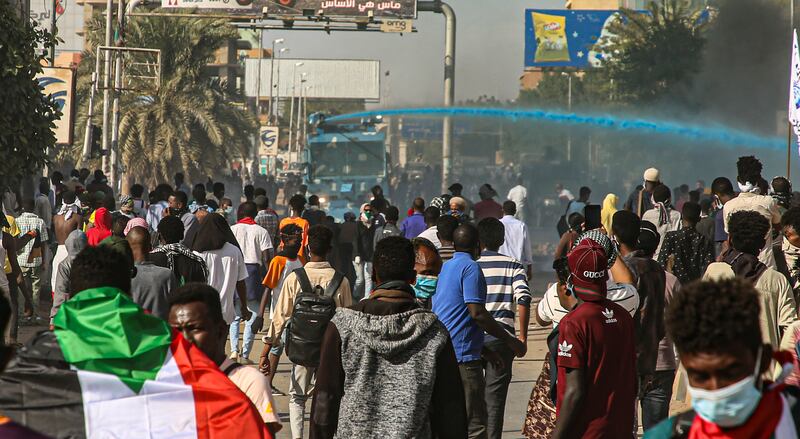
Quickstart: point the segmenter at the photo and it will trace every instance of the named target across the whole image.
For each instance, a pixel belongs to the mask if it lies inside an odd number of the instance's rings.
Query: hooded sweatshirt
[[[68,236],[65,241],[65,245],[67,252],[67,257],[58,265],[57,270],[56,282],[53,289],[54,293],[52,306],[50,316],[51,322],[58,311],[62,303],[68,299],[69,283],[71,268],[72,263],[78,254],[88,245],[86,234],[79,230],[73,230]]]
[[[406,284],[404,289],[378,289],[367,299],[350,308],[338,308],[324,336],[311,417],[311,439],[380,437],[384,439],[403,438],[465,438],[467,424],[463,390],[453,347],[446,329],[432,312],[420,308],[415,304],[413,292]]]
[[[94,247],[100,244],[99,243],[112,234],[111,228],[112,224],[112,218],[110,213],[104,206],[95,211],[94,227],[90,228],[86,233],[89,245]]]

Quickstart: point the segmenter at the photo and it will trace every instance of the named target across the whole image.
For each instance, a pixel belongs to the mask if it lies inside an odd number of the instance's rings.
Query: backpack
[[[285,347],[288,357],[293,364],[309,367],[317,367],[319,363],[322,340],[328,324],[334,315],[336,308],[334,297],[344,277],[338,270],[325,290],[320,285],[312,286],[306,272],[303,268],[293,270],[301,287],[301,291],[295,299],[291,320],[288,326]]]

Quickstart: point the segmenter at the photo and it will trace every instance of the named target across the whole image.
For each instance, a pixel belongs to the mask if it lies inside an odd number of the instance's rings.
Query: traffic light
[[[91,144],[90,155],[93,158],[98,158],[102,156],[101,144],[102,134],[102,128],[93,124],[91,126],[91,139],[90,146]]]

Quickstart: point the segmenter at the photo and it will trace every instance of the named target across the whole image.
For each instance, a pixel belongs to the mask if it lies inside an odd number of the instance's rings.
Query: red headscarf
[[[97,246],[102,241],[111,235],[112,219],[111,215],[107,209],[102,207],[95,211],[95,217],[94,226],[86,232],[89,246]]]

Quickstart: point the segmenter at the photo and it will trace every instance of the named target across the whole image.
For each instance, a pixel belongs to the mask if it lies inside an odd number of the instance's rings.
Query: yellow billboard
[[[534,30],[537,46],[534,60],[536,63],[547,62],[554,62],[571,61],[566,33],[566,17],[536,12],[531,12],[534,25]]]

